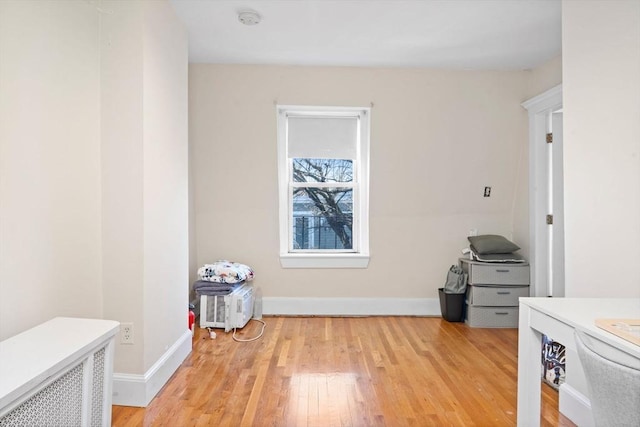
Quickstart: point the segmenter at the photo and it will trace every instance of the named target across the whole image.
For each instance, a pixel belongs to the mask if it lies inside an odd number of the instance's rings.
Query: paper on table
[[[636,345],[640,346],[640,319],[596,319],[595,322],[596,326],[632,343]]]

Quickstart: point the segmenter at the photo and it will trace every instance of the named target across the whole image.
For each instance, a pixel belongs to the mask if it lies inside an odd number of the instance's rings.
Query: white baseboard
[[[279,297],[263,297],[263,315],[296,315],[303,316],[307,315],[322,316],[374,316],[378,315],[417,316],[441,316],[439,299],[431,298],[301,298]]]
[[[141,375],[137,374],[113,373],[113,404],[125,406],[146,407],[165,384],[192,350],[192,332],[188,329],[158,360],[145,374]]]
[[[594,427],[594,422],[591,410],[590,401],[585,396],[570,385],[564,382],[559,389],[559,412],[571,420],[572,422],[581,427]]]

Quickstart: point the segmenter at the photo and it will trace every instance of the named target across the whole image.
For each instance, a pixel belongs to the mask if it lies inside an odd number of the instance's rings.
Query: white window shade
[[[287,154],[289,158],[320,158],[357,159],[358,121],[358,117],[319,117],[289,116],[287,122],[287,139],[288,143]]]

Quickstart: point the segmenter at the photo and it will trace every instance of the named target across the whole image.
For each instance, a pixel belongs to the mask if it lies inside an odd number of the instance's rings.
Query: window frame
[[[278,166],[279,188],[279,219],[280,261],[283,268],[367,268],[369,261],[369,169],[370,123],[371,109],[366,107],[343,107],[276,105],[277,121]],[[294,186],[300,186],[300,183],[293,184],[292,172],[293,160],[288,158],[287,122],[289,117],[301,117],[358,117],[358,128],[356,144],[356,157],[353,161],[353,173],[352,192],[353,204],[352,249],[333,249],[293,250],[293,206],[292,199]],[[321,186],[316,183],[305,183],[312,187]]]

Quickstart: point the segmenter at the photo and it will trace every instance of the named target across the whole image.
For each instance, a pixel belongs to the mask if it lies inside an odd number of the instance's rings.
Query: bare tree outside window
[[[352,249],[353,213],[353,189],[351,185],[353,181],[353,161],[342,159],[321,159],[293,158],[293,183],[300,183],[293,187],[294,247],[298,249]]]

